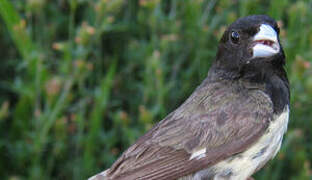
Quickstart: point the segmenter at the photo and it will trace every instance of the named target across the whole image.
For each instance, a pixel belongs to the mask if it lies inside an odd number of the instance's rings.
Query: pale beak
[[[277,32],[269,25],[265,24],[262,24],[258,33],[254,36],[253,43],[253,58],[260,57],[267,57],[272,56],[276,54],[280,51],[280,47],[277,36]]]

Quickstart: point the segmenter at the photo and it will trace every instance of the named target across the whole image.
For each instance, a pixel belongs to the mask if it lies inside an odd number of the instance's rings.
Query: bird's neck
[[[288,80],[286,74],[286,72],[283,65],[277,65],[266,63],[260,64],[254,66],[250,65],[243,67],[240,69],[225,69],[217,67],[213,65],[208,74],[208,78],[212,81],[218,81],[223,80],[237,82],[243,86],[248,89],[258,89],[263,91],[270,96],[273,102],[274,108],[274,112],[278,114],[282,112],[287,104],[289,106],[289,97],[290,97]]]

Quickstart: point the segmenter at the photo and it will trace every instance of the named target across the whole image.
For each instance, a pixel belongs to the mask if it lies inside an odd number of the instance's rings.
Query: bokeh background
[[[267,14],[278,20],[281,30],[281,39],[287,58],[287,71],[291,86],[291,112],[289,129],[285,137],[281,151],[276,158],[255,175],[256,180],[312,180],[312,66],[312,0],[282,0],[278,1],[254,0],[101,0],[0,0],[0,139],[0,179],[18,180],[27,179],[84,179],[110,166],[122,152],[140,136],[182,103],[205,77],[216,53],[218,41],[226,26],[240,17],[252,14]]]

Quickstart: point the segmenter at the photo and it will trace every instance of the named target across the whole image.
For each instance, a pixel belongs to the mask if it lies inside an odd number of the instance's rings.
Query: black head
[[[240,18],[229,26],[227,30],[224,33],[219,43],[218,51],[216,59],[214,66],[216,68],[235,73],[236,74],[245,67],[252,66],[257,66],[260,68],[261,64],[272,64],[282,66],[285,64],[285,58],[284,54],[279,38],[279,28],[275,20],[265,15],[254,15]]]
[[[257,88],[262,90],[270,96],[274,105],[274,112],[277,113],[282,112],[286,105],[289,104],[289,86],[286,71],[284,70],[285,56],[279,38],[279,29],[275,20],[265,15],[254,15],[239,19],[229,26],[227,30],[224,33],[219,45],[216,59],[208,73],[208,80],[217,81],[225,79],[230,80],[238,80],[240,84],[248,88]]]

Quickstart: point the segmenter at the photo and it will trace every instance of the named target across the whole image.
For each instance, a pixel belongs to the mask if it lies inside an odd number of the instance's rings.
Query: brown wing
[[[273,111],[273,107],[269,97],[259,90],[248,90],[237,83],[233,84],[225,82],[209,83],[206,79],[196,90],[186,102],[160,122],[126,151],[123,154],[113,165],[106,174],[109,179],[125,179],[129,180],[134,179],[175,179],[196,172],[232,155],[243,151],[258,139],[265,131],[272,117]],[[192,153],[204,148],[206,148],[206,152],[205,157],[190,159]]]

